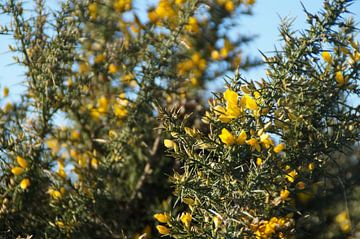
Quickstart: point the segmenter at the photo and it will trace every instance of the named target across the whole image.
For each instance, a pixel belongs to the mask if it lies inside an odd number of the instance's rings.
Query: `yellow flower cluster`
[[[252,229],[257,239],[264,239],[273,238],[273,236],[277,235],[276,239],[277,238],[282,238],[280,239],[286,238],[284,234],[282,232],[278,232],[282,229],[287,227],[290,221],[286,218],[280,217],[281,218],[276,217],[272,217],[269,221],[265,220],[266,221],[262,221],[257,225],[252,225]]]
[[[15,176],[19,176],[23,174],[26,169],[28,168],[28,164],[26,160],[20,156],[17,156],[16,158],[17,164],[20,166],[16,166],[11,169],[11,171]],[[28,178],[23,178],[20,183],[19,185],[23,190],[27,189],[30,185],[30,179]]]
[[[239,95],[235,92],[229,89],[227,89],[224,93],[223,95],[226,102],[226,107],[224,107],[219,105],[214,107],[215,114],[217,114],[220,121],[224,123],[227,123],[234,119],[238,118],[244,111],[246,109],[250,109],[248,110],[254,111],[258,109],[258,106],[256,100],[247,94],[245,94],[239,101]]]
[[[181,62],[177,64],[177,71],[179,75],[183,77],[189,75],[191,75],[191,77],[200,78],[207,66],[207,62],[206,59],[202,58],[201,54],[198,52],[197,52],[193,54],[191,58]]]
[[[170,215],[169,215],[165,213],[158,213],[160,214],[155,214],[154,217],[158,222],[163,223],[169,223],[170,221]],[[156,228],[160,234],[164,235],[168,235],[170,232],[169,228],[165,226],[161,225],[157,225]]]

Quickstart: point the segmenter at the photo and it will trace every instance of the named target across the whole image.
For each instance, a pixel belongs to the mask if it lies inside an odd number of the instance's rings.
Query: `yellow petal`
[[[282,143],[280,144],[275,147],[274,146],[274,151],[275,153],[279,153],[283,151],[284,148],[285,150],[285,145],[286,144]]]
[[[247,135],[245,131],[243,129],[237,139],[237,143],[240,144],[245,144],[247,137]]]
[[[160,234],[165,235],[169,234],[170,231],[169,230],[167,227],[161,225],[157,225],[156,228]]]
[[[225,128],[223,128],[221,134],[220,133],[219,137],[224,144],[229,145],[229,146],[234,144],[236,142],[236,138],[232,135],[230,131],[229,131]]]
[[[175,148],[176,144],[174,141],[167,139],[165,139],[164,142],[165,147],[171,149]]]
[[[16,176],[17,176],[23,173],[24,172],[24,168],[19,167],[15,167],[11,169],[11,172]]]
[[[21,167],[25,169],[25,167],[26,169],[28,165],[26,160],[23,158],[19,156],[18,155],[16,159],[17,161],[17,162]]]
[[[156,214],[155,213],[154,218],[161,223],[168,223],[170,220],[170,216],[168,214],[162,213],[160,214]]]
[[[237,93],[229,89],[227,89],[224,93],[224,97],[228,104],[232,105],[236,105],[238,101],[238,97],[239,97]]]

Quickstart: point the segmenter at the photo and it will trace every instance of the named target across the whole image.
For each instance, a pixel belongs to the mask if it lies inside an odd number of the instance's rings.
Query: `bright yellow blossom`
[[[27,189],[30,185],[30,180],[27,178],[26,178],[22,179],[22,181],[20,182],[20,186],[23,190]]]
[[[236,143],[236,137],[233,135],[232,135],[230,131],[229,131],[225,128],[223,128],[221,134],[220,133],[219,137],[223,143],[229,146],[230,146]]]
[[[250,96],[246,94],[241,98],[240,104],[241,102],[241,105],[245,107],[250,110],[254,111],[258,109],[258,106],[255,99],[254,99]]]
[[[176,143],[172,140],[166,139],[165,138],[164,143],[165,147],[171,149],[175,148]]]
[[[108,71],[110,74],[114,74],[117,73],[118,69],[118,68],[115,64],[111,63],[108,67]]]
[[[246,142],[247,137],[247,133],[243,130],[242,130],[236,140],[237,144],[245,144]]]
[[[322,57],[326,63],[327,62],[328,64],[332,64],[332,57],[330,53],[326,51],[322,52]]]
[[[260,141],[265,147],[266,148],[268,149],[269,147],[274,145],[274,144],[270,136],[270,135],[263,133],[262,135],[261,133],[260,140]]]
[[[160,234],[165,235],[169,234],[170,231],[169,230],[167,227],[161,225],[157,225],[156,228]]]
[[[170,216],[168,214],[164,213],[159,213],[161,214],[156,214],[155,213],[154,218],[161,223],[168,223],[170,220]]]
[[[286,174],[285,176],[287,180],[291,183],[295,181],[295,179],[298,174],[296,171],[297,170],[292,170],[292,171]]]
[[[20,167],[13,167],[11,170],[12,173],[16,176],[20,175],[24,172],[24,168]]]
[[[288,199],[288,198],[290,194],[290,192],[286,189],[282,190],[281,189],[280,196],[283,201],[284,200]]]
[[[274,147],[274,151],[275,153],[279,153],[283,151],[285,148],[285,144],[283,143],[282,143],[278,144],[278,145]]]
[[[259,143],[257,139],[255,138],[251,138],[248,140],[246,140],[246,144],[250,145],[252,150],[258,150],[256,151],[260,152],[261,148]]]
[[[25,167],[26,169],[28,165],[26,160],[23,158],[19,156],[16,157],[17,162],[21,167],[25,169]]]
[[[190,213],[186,212],[187,213],[182,213],[181,217],[180,218],[181,222],[185,225],[186,228],[189,228],[190,226],[190,224],[192,220],[192,215]]]
[[[341,87],[345,85],[346,83],[346,81],[342,73],[343,72],[338,71],[337,73],[336,71],[335,78],[337,82],[339,87]]]

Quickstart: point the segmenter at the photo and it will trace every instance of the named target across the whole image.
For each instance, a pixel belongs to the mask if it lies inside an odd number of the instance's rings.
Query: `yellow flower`
[[[61,192],[57,190],[49,189],[49,192],[53,199],[57,200],[61,198],[62,196]]]
[[[91,167],[96,170],[97,168],[98,170],[98,160],[96,158],[92,158],[90,162]]]
[[[111,63],[108,67],[108,72],[111,74],[115,74],[118,70],[118,68],[115,64]]]
[[[63,221],[57,220],[56,222],[55,220],[55,225],[59,227],[59,228],[63,228],[65,226]]]
[[[231,134],[232,133],[225,128],[223,128],[221,134],[220,133],[219,137],[223,143],[229,146],[233,145],[236,141],[236,137],[235,136]]]
[[[97,64],[101,63],[105,61],[105,56],[102,54],[100,54],[95,57],[94,62]]]
[[[26,169],[28,165],[26,160],[23,158],[19,156],[18,155],[16,159],[17,161],[17,162],[21,167],[25,169],[25,167]]]
[[[199,32],[200,29],[198,23],[197,19],[194,17],[189,17],[188,23],[185,27],[186,30],[190,32],[196,33]]]
[[[274,144],[270,136],[271,135],[265,134],[261,134],[260,139],[260,141],[265,147],[266,148],[268,149],[269,147],[274,145]]]
[[[165,213],[160,213],[162,214],[155,214],[154,217],[156,220],[162,223],[168,223],[170,221],[170,217],[169,215]]]
[[[22,181],[20,182],[20,186],[23,190],[27,189],[30,185],[30,180],[27,178],[26,178],[22,179]]]
[[[313,171],[315,168],[315,164],[313,163],[309,163],[308,165],[308,169],[309,171]]]
[[[290,193],[287,189],[283,189],[285,190],[281,190],[280,195],[281,199],[284,200],[285,200],[289,197]]]
[[[239,144],[244,144],[246,143],[247,135],[245,131],[243,130],[239,133],[241,134],[237,137],[236,142]]]
[[[115,0],[113,4],[113,6],[115,10],[115,11],[119,12],[123,12],[131,9],[132,0]]]
[[[332,57],[330,53],[326,51],[322,52],[322,57],[326,63],[327,62],[328,64],[332,64]]]
[[[11,170],[12,173],[16,176],[20,175],[21,174],[24,172],[24,168],[20,167],[13,167]]]
[[[260,144],[259,144],[257,139],[255,138],[251,138],[248,140],[246,140],[246,143],[251,146],[252,151],[253,150],[257,150],[259,153],[261,149]]]
[[[220,56],[219,51],[215,50],[214,49],[211,53],[211,57],[212,59],[218,61],[216,60],[220,60]]]
[[[91,3],[91,5],[90,3],[88,7],[89,13],[91,18],[96,19],[97,15],[97,4],[95,3]]]
[[[169,234],[170,231],[169,230],[167,227],[161,225],[157,225],[156,228],[160,234],[165,235]]]
[[[225,6],[224,6],[227,11],[230,12],[234,11],[235,7],[234,2],[233,4],[232,0],[228,0],[227,2],[226,0]]]
[[[3,92],[4,97],[7,97],[9,94],[9,88],[8,87],[4,87]]]
[[[81,62],[79,65],[79,72],[80,74],[84,74],[88,72],[89,72],[90,69],[89,65],[85,62]]]
[[[275,153],[279,153],[283,151],[285,148],[285,144],[283,143],[280,144],[274,147],[274,151]]]
[[[192,220],[192,215],[190,213],[186,212],[187,213],[182,213],[181,217],[180,218],[181,222],[185,225],[186,228],[189,228],[190,226],[190,224]]]
[[[246,94],[241,98],[240,104],[241,102],[241,105],[245,107],[250,110],[254,111],[258,109],[258,106],[255,99],[254,99],[250,96]]]
[[[248,5],[252,5],[255,4],[256,0],[247,0],[246,4]]]
[[[221,225],[222,221],[220,217],[218,216],[214,216],[213,219],[213,223],[214,221],[215,228],[217,228]]]
[[[335,78],[337,82],[339,87],[344,86],[346,83],[346,81],[342,73],[343,72],[338,71],[337,73],[336,71]]]
[[[164,142],[165,147],[170,149],[174,149],[176,144],[173,140],[165,139]]]
[[[335,219],[336,223],[339,225],[342,232],[347,233],[351,230],[351,222],[349,218],[348,213],[345,211],[343,211],[337,215]]]
[[[291,183],[295,181],[295,179],[298,174],[296,171],[297,170],[292,170],[292,171],[285,175],[286,179]]]
[[[261,166],[263,162],[264,161],[260,158],[257,158],[256,160],[256,164],[257,166]]]
[[[239,96],[238,95],[238,94],[230,89],[227,89],[224,93],[223,95],[225,100],[226,100],[229,105],[237,105]]]

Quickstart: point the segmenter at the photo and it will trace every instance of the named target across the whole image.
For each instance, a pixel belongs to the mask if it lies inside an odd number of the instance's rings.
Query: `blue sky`
[[[266,53],[272,51],[275,45],[279,45],[279,37],[278,28],[280,21],[280,17],[295,17],[294,29],[302,29],[306,27],[305,17],[299,0],[258,0],[254,7],[254,16],[247,17],[243,17],[240,28],[241,30],[241,34],[257,34],[259,37],[248,47],[246,47],[245,52],[254,56],[261,57],[259,50]],[[12,99],[18,98],[20,92],[24,89],[22,84],[23,76],[23,72],[21,68],[13,63],[12,55],[8,49],[8,44],[13,44],[13,40],[8,36],[0,36],[0,87],[8,86],[11,90]],[[323,0],[301,0],[309,12],[315,12],[321,9]],[[242,74],[247,78],[258,79],[264,76],[264,68],[258,68]],[[355,0],[350,9],[355,15],[354,17],[357,23],[360,23],[360,0]],[[0,24],[6,22],[5,16],[0,16]],[[150,5],[148,1],[145,5]]]

